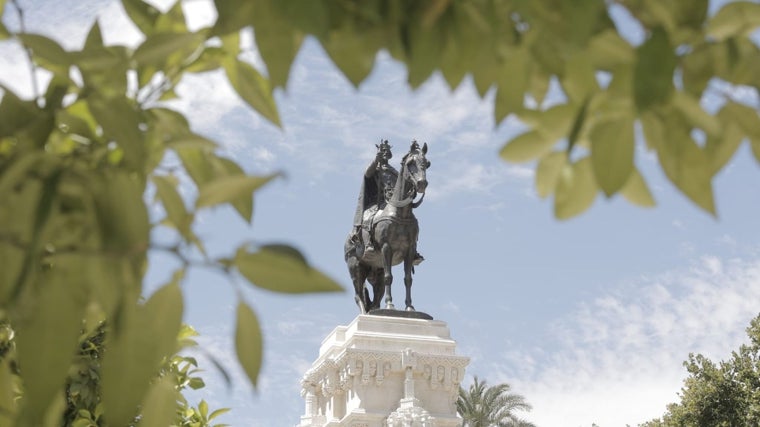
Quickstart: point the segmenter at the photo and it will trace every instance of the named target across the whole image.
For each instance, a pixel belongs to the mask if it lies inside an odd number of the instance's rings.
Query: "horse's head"
[[[426,177],[426,171],[430,166],[431,162],[426,159],[426,155],[428,147],[426,143],[420,148],[419,144],[414,140],[411,145],[409,153],[404,157],[403,161],[405,169],[408,171],[408,179],[412,182],[414,189],[417,193],[424,194],[428,183]]]

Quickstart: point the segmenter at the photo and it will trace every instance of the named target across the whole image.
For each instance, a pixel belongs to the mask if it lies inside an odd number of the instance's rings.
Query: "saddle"
[[[374,229],[378,222],[383,210],[379,209],[377,205],[373,205],[363,212],[362,223],[359,233],[354,236],[356,255],[360,259],[364,257],[365,253],[373,256],[378,249],[377,244],[374,240]],[[419,265],[425,258],[417,252],[414,259],[414,265]],[[403,222],[410,221],[416,221],[416,219],[406,220]],[[390,220],[386,216],[385,220]]]

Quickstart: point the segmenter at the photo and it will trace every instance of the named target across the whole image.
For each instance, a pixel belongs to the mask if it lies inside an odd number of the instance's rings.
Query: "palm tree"
[[[459,396],[457,403],[457,411],[463,419],[463,427],[536,427],[532,423],[522,420],[513,413],[517,411],[529,411],[531,407],[522,395],[511,393],[509,384],[504,383],[489,387],[485,381],[479,381],[477,375],[467,391],[460,386]]]

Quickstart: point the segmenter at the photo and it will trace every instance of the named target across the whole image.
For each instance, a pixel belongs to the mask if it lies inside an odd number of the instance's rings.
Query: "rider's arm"
[[[367,168],[365,172],[365,176],[366,178],[370,178],[374,176],[376,172],[377,166],[377,159],[375,159]]]

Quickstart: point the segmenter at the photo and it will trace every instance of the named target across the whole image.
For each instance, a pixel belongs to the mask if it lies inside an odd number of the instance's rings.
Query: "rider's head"
[[[378,153],[382,159],[386,161],[392,158],[391,146],[390,145],[387,140],[383,140],[377,147],[378,147]]]

